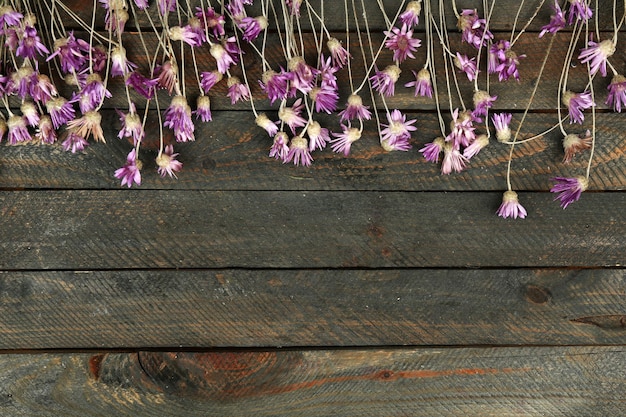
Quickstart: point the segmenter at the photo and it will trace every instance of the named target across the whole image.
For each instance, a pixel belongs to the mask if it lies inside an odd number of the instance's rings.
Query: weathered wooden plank
[[[270,270],[150,271],[0,272],[0,349],[114,348],[247,347],[430,345],[547,345],[618,344],[626,341],[626,307],[623,301],[626,278],[623,269],[604,270]]]
[[[63,416],[203,416],[382,416],[583,416],[621,415],[626,405],[620,393],[626,388],[623,369],[626,357],[623,347],[559,347],[555,348],[496,348],[299,351],[178,353],[65,354],[7,355],[0,357],[0,411],[5,415],[50,417]]]
[[[539,40],[536,33],[527,33],[520,37],[514,48],[518,54],[526,54],[527,58],[521,60],[519,67],[520,81],[497,82],[497,76],[491,75],[490,94],[498,96],[493,109],[507,109],[524,110],[535,86],[549,41],[549,36]],[[559,33],[556,37],[550,56],[531,105],[531,109],[554,110],[559,103],[557,96],[559,81],[571,34]],[[415,54],[416,58],[405,61],[401,66],[402,72],[396,86],[396,95],[387,99],[387,105],[391,108],[423,110],[436,110],[435,99],[414,96],[414,88],[403,87],[408,82],[416,79],[411,70],[418,71],[425,64],[426,48],[421,46]],[[262,60],[254,51],[248,50],[244,61],[251,90],[255,99],[254,103],[258,111],[277,110],[279,102],[271,106],[258,84],[263,72]],[[209,92],[213,110],[251,110],[250,102],[240,102],[233,105],[227,95],[227,83],[224,79]],[[146,57],[140,38],[135,34],[129,34],[124,36],[124,45],[130,58],[146,75],[152,58]],[[355,90],[365,78],[366,69],[371,65],[364,66],[358,40],[351,36],[353,80]],[[277,34],[268,38],[265,56],[267,61],[276,70],[287,66]],[[110,81],[108,86],[114,96],[103,103],[105,108],[128,108],[123,80],[117,77]],[[448,108],[449,99],[446,87],[444,66],[437,39],[435,48],[436,70],[439,86],[440,108]],[[581,93],[589,83],[585,65],[572,65],[569,70],[568,89]],[[193,70],[191,53],[187,47],[186,68],[184,72],[188,98],[194,109],[198,91],[198,83]],[[340,99],[338,104],[343,107],[351,91],[347,68],[337,72]],[[195,51],[199,71],[211,71],[217,68],[206,46]],[[474,86],[463,73],[458,74],[460,92],[466,107],[471,108]],[[605,108],[606,88],[610,79],[595,82],[598,88],[596,99],[597,108]],[[460,33],[450,34],[451,50],[475,54],[467,45],[461,44]],[[392,53],[384,48],[377,61],[380,70],[392,63]],[[305,50],[315,52],[305,56],[310,59],[317,55],[313,35],[304,35]],[[154,35],[145,35],[149,51],[157,51],[157,41]],[[462,107],[454,86],[452,86],[453,108]],[[163,90],[160,95],[161,108],[166,108],[170,99]],[[384,38],[380,33],[372,37],[375,50]],[[480,75],[479,88],[486,89],[485,68]],[[132,96],[139,107],[143,107],[144,99],[132,91]],[[366,104],[371,102],[367,87],[360,92]],[[240,66],[232,68],[231,73],[243,79]],[[617,62],[624,57],[623,51],[618,51],[612,59]],[[626,31],[619,36],[619,44],[626,44]],[[72,89],[60,89],[64,96],[70,97]],[[497,39],[508,38],[507,33],[496,33]],[[383,104],[376,92],[378,108],[383,109]],[[341,40],[346,35],[336,34]],[[486,60],[482,58],[483,67]]]
[[[268,156],[271,138],[253,123],[254,115],[237,112],[215,113],[213,122],[197,124],[195,143],[175,145],[184,166],[177,179],[162,178],[157,174],[154,147],[159,135],[149,134],[140,155],[143,167],[141,189],[267,190],[386,190],[409,191],[432,190],[501,190],[506,187],[506,175],[509,147],[492,139],[492,143],[473,158],[467,169],[460,174],[440,175],[440,165],[427,162],[417,151],[440,134],[436,115],[431,113],[408,113],[407,118],[416,118],[418,130],[413,136],[413,149],[407,152],[386,152],[381,148],[375,122],[366,123],[362,138],[353,145],[349,157],[334,153],[329,149],[313,153],[314,164],[309,168],[283,164]],[[108,143],[89,146],[81,155],[63,152],[60,146],[4,146],[0,148],[0,188],[43,188],[120,189],[119,181],[112,175],[125,161],[132,145],[117,139],[118,119],[114,112],[105,112],[103,125]],[[574,176],[585,172],[589,152],[582,152],[568,165],[563,164],[562,134],[556,129],[540,139],[518,146],[513,154],[512,175],[513,187],[517,190],[548,190],[552,176]],[[590,190],[626,190],[626,167],[624,160],[626,118],[619,114],[599,114],[597,120],[597,145],[594,153]],[[554,124],[557,118],[556,114],[529,114],[524,123],[520,137],[527,137],[546,130]],[[319,122],[338,132],[337,122],[331,117],[319,117]],[[582,133],[586,127],[566,124],[568,132]],[[155,119],[147,125],[147,132],[159,131]],[[522,115],[516,114],[513,123],[515,128]],[[174,141],[170,133],[165,140]]]
[[[514,16],[520,6],[520,2],[513,0],[498,0],[491,16],[490,23],[491,30],[511,30]],[[324,23],[328,30],[335,31],[345,30],[345,22],[344,1],[337,2],[325,1],[324,6]],[[597,15],[600,27],[604,30],[611,30],[613,26],[612,14],[613,4],[610,0],[602,0],[598,2],[598,7],[592,6]],[[365,1],[365,10],[371,30],[386,30],[387,27],[377,2]],[[79,0],[63,0],[84,22],[91,22],[92,16],[92,4]],[[546,1],[528,28],[529,31],[539,31],[543,25],[548,23],[552,14],[551,2]],[[525,2],[520,12],[516,28],[518,32],[532,17],[540,2]],[[393,19],[403,2],[399,0],[383,0],[385,11],[389,19]],[[446,23],[452,31],[456,29],[457,20],[453,12],[452,2],[444,1]],[[457,10],[477,8],[484,17],[482,5],[475,1],[469,0],[456,0]],[[127,27],[135,27],[137,23],[147,29],[151,28],[149,19],[141,11],[136,22],[133,18],[132,13]],[[251,6],[246,8],[249,16],[256,16],[262,13],[261,2],[256,2]],[[305,2],[302,7],[303,13],[301,24],[303,30],[310,30],[311,26],[307,15]],[[157,27],[161,28],[156,6],[148,8],[150,15]],[[362,2],[358,0],[354,2],[359,18],[359,24],[363,29],[364,25],[361,18],[363,11]],[[99,27],[103,27],[105,11],[99,7],[96,16]],[[309,0],[309,4],[320,14],[320,0]],[[352,2],[348,1],[351,28],[355,28],[352,6]],[[433,1],[432,9],[435,18],[439,19],[439,5]],[[208,2],[193,0],[188,2],[195,12],[195,7]],[[64,15],[68,28],[78,27],[70,18]],[[417,30],[424,30],[424,12]],[[280,3],[275,1],[274,3],[282,19]],[[169,18],[170,24],[177,24],[176,15]],[[617,4],[618,17],[624,8],[621,4]],[[271,24],[275,28],[274,14],[270,12]],[[318,21],[314,17],[315,27],[319,27]],[[213,4],[218,10],[220,6]]]
[[[220,268],[237,267],[272,268],[401,267],[466,267],[617,266],[623,264],[626,245],[626,193],[588,193],[566,211],[562,210],[549,193],[523,193],[520,198],[530,214],[525,220],[505,221],[494,214],[501,201],[502,193],[310,192],[177,192],[120,190],[116,191],[32,191],[0,193],[0,269]]]

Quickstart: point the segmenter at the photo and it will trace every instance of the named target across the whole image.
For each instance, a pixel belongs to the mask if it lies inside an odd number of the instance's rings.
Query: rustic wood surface
[[[615,365],[626,361],[624,347],[535,347],[531,348],[467,348],[318,350],[218,352],[199,353],[179,352],[165,353],[159,352],[14,355],[0,357],[0,411],[3,415],[53,417],[60,416],[150,416],[159,415],[192,417],[231,416],[443,416],[457,415],[476,416],[594,416],[621,415],[626,405],[621,393],[626,387],[623,368]]]
[[[423,64],[426,50],[420,47],[415,59],[403,64],[396,95],[387,102],[417,120],[411,151],[386,153],[380,146],[375,122],[366,123],[363,136],[346,158],[327,150],[315,153],[312,168],[283,164],[266,156],[272,139],[254,125],[249,103],[229,104],[224,80],[210,92],[214,122],[196,125],[196,142],[175,145],[184,167],[177,180],[159,178],[155,167],[158,121],[154,109],[149,112],[140,188],[123,190],[112,173],[123,164],[132,145],[117,139],[118,117],[113,109],[127,107],[119,78],[108,85],[115,96],[102,111],[107,144],[94,144],[74,156],[57,145],[0,146],[0,416],[22,417],[161,416],[314,416],[621,416],[625,411],[626,281],[626,117],[609,111],[605,103],[607,80],[596,80],[597,138],[589,187],[580,200],[563,211],[549,191],[553,177],[585,174],[588,152],[579,153],[570,164],[563,164],[562,135],[557,129],[534,141],[515,147],[511,180],[529,214],[525,220],[505,220],[495,216],[505,188],[509,147],[492,140],[461,174],[441,175],[437,164],[426,163],[417,150],[440,134],[434,100],[413,97],[413,90],[402,87]],[[553,13],[547,0],[514,49],[529,56],[520,63],[521,82],[491,83],[490,92],[499,96],[494,110],[512,112],[516,128],[533,90],[550,36],[537,40],[537,33]],[[520,134],[522,140],[556,124],[558,77],[571,33],[557,33],[548,62]],[[497,39],[508,38],[520,1],[498,0],[490,22]],[[123,41],[129,55],[145,72],[148,67],[135,24],[148,32],[149,20],[143,14],[131,19]],[[250,50],[245,59],[257,108],[275,119],[278,106],[265,101],[255,80],[261,75],[261,61]],[[325,1],[325,25],[345,43],[344,3]],[[364,2],[377,47],[386,28],[375,1]],[[596,11],[602,37],[611,36],[613,2],[603,0]],[[583,64],[570,66],[569,89],[582,92],[588,81]],[[352,21],[350,42],[357,83],[364,77],[362,59]],[[269,35],[266,53],[274,67],[284,63],[276,32]],[[445,15],[453,48],[468,51],[455,28],[456,19],[450,11]],[[91,20],[91,2],[62,0],[86,21]],[[623,74],[626,31],[622,30],[612,64]],[[215,65],[206,47],[195,50],[200,67],[209,71]],[[346,70],[338,72],[342,107],[350,89]],[[459,84],[465,105],[470,106],[473,86],[465,80]],[[336,115],[315,118],[335,132],[340,128]],[[565,124],[566,131],[579,134],[592,126],[589,113],[584,126]],[[533,4],[521,9],[518,30],[536,10]],[[440,89],[444,119],[450,121],[447,93]],[[195,100],[194,76],[187,72],[188,96]],[[396,11],[401,0],[384,0],[389,15]],[[66,16],[67,28],[84,37],[81,27]],[[480,2],[457,0],[458,9],[473,8]],[[156,49],[155,36],[146,34],[148,48]],[[305,32],[305,47],[314,48],[313,37]],[[443,79],[441,56],[437,55],[438,78]],[[415,36],[425,38],[422,18]],[[380,62],[391,62],[391,55],[384,51]],[[160,91],[161,104],[170,98]]]
[[[175,271],[160,270],[106,271],[0,272],[0,328],[4,329],[0,349],[151,348],[166,349],[220,347],[262,347],[410,345],[531,345],[622,344],[626,338],[625,275],[623,269],[453,270],[429,269],[341,270],[231,270]]]

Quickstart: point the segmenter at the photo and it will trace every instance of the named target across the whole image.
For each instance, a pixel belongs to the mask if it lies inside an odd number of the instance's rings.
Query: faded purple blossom
[[[477,136],[471,144],[464,148],[463,152],[463,156],[468,159],[470,159],[476,155],[485,147],[489,144],[489,140],[488,135],[482,134]]]
[[[71,101],[73,103],[78,102],[81,112],[85,113],[100,107],[106,98],[112,97],[112,94],[106,88],[99,74],[96,73],[88,75],[85,86],[80,92],[74,95]]]
[[[110,75],[115,76],[126,76],[136,68],[137,68],[137,65],[128,60],[126,55],[126,51],[124,47],[120,46],[117,46],[113,48],[110,55],[111,63]]]
[[[8,129],[7,136],[7,140],[10,145],[16,145],[14,144],[30,141],[32,138],[28,131],[26,120],[23,116],[13,115],[8,118],[7,124]]]
[[[231,65],[235,64],[235,59],[222,45],[218,43],[214,43],[210,49],[210,53],[212,57],[216,60],[217,67],[219,72],[225,75]]]
[[[421,0],[415,0],[409,2],[406,7],[404,12],[399,16],[399,21],[403,24],[407,25],[409,27],[415,26],[419,24],[419,16],[422,9]]]
[[[550,190],[550,192],[559,193],[554,200],[560,200],[560,204],[563,209],[567,208],[571,203],[579,200],[581,195],[588,187],[588,179],[584,177],[581,176],[572,178],[562,177],[556,177],[551,180],[556,182]]]
[[[443,137],[438,137],[432,141],[434,142],[427,143],[423,148],[418,151],[423,154],[424,158],[429,162],[438,163],[440,155],[443,151],[445,145],[445,141]]]
[[[67,38],[61,38],[54,41],[54,52],[48,56],[47,61],[48,61],[58,56],[62,71],[65,73],[79,72],[84,66],[87,61],[88,57],[85,53],[89,51],[90,48],[88,43],[80,39],[75,38],[73,31],[70,31]]]
[[[207,30],[213,33],[216,38],[225,35],[224,24],[225,24],[225,20],[224,16],[217,13],[215,11],[211,6],[205,10],[197,7],[196,10],[196,16]]]
[[[133,139],[134,146],[141,142],[145,135],[143,124],[141,119],[137,113],[134,104],[132,104],[129,113],[124,113],[116,109],[118,115],[121,123],[121,127],[118,134],[118,138],[128,137]]]
[[[338,89],[337,80],[335,74],[339,69],[339,67],[334,66],[330,57],[326,58],[323,53],[320,55],[319,72],[319,76],[321,80],[320,85],[330,87],[336,90]]]
[[[191,112],[197,116],[195,117],[203,122],[208,122],[212,120],[211,104],[209,96],[205,95],[200,95],[197,99],[196,107],[196,111]]]
[[[496,137],[499,142],[508,142],[511,138],[511,130],[509,126],[512,118],[512,113],[500,113],[492,115],[492,119],[496,132]]]
[[[262,75],[262,80],[259,81],[260,86],[267,95],[272,105],[277,100],[282,100],[287,98],[289,83],[292,78],[292,74],[285,72],[282,67],[280,74],[272,70],[265,71]]]
[[[80,135],[73,131],[69,131],[65,140],[61,144],[64,150],[72,153],[76,153],[80,151],[84,150],[85,147],[89,145],[88,141]]]
[[[9,5],[4,6],[0,7],[0,34],[3,34],[4,27],[18,26],[23,18],[23,14],[15,10]]]
[[[135,91],[142,96],[147,99],[152,99],[154,95],[159,82],[158,78],[150,79],[144,76],[138,72],[134,71],[127,77],[125,82],[127,86],[131,87]]]
[[[399,64],[408,58],[416,58],[413,54],[421,44],[421,40],[413,38],[413,31],[407,25],[403,24],[401,28],[394,27],[389,31],[385,31],[384,33],[387,37],[385,43],[385,47],[393,52],[393,60]]]
[[[468,159],[463,156],[459,150],[455,148],[453,144],[449,142],[445,142],[443,149],[444,153],[441,169],[441,174],[447,175],[454,171],[457,173],[462,171],[466,166]]]
[[[364,105],[361,98],[358,94],[353,93],[348,97],[347,104],[345,109],[339,113],[340,119],[341,121],[358,119],[361,120],[371,120],[371,112],[369,111],[369,107]]]
[[[555,33],[561,30],[566,26],[566,22],[564,13],[560,7],[557,0],[555,0],[552,6],[554,13],[551,17],[550,21],[547,25],[543,26],[541,31],[539,35],[539,38],[543,37],[546,33]]]
[[[223,74],[218,71],[214,71],[210,72],[200,72],[201,79],[200,83],[201,87],[205,94],[208,94],[211,89],[219,82],[223,79]]]
[[[90,136],[92,136],[94,140],[105,143],[105,137],[101,125],[102,117],[100,113],[96,111],[88,111],[80,118],[71,120],[67,123],[67,127],[86,139]]]
[[[292,138],[290,143],[289,150],[285,159],[283,163],[292,162],[296,165],[310,166],[313,159],[310,153],[307,140],[301,136],[296,136]]]
[[[315,112],[325,112],[329,114],[335,112],[337,108],[337,104],[339,97],[337,91],[333,88],[327,85],[323,85],[320,87],[315,87],[309,92],[309,96],[315,104]]]
[[[584,120],[583,110],[588,109],[595,106],[590,92],[574,93],[570,91],[566,91],[563,95],[562,99],[563,103],[568,109],[570,123],[577,123],[582,124]]]
[[[47,75],[41,74],[37,74],[37,82],[32,85],[30,89],[31,96],[34,100],[43,104],[46,104],[52,97],[56,97],[58,95],[58,91]]]
[[[185,96],[176,96],[172,98],[169,106],[164,115],[165,120],[163,124],[164,126],[172,129],[175,137],[178,142],[185,142],[195,140],[194,133],[195,127],[191,118],[192,111]]]
[[[433,90],[430,73],[425,67],[418,72],[412,71],[416,79],[413,81],[409,82],[404,85],[406,87],[415,87],[415,91],[414,95],[417,97],[418,95],[424,97],[432,98]]]
[[[344,156],[348,156],[350,152],[352,144],[361,138],[361,133],[362,133],[359,129],[342,125],[342,133],[333,133],[336,139],[331,140],[331,149],[335,152],[344,154]]]
[[[335,67],[342,67],[346,66],[350,58],[349,52],[344,48],[339,40],[333,37],[331,37],[327,42],[327,46],[331,54],[331,58],[332,62]]]
[[[270,149],[269,156],[270,157],[284,161],[286,160],[289,150],[288,143],[289,139],[286,133],[282,132],[278,132],[274,138],[272,146]]]
[[[133,149],[127,156],[126,164],[122,167],[116,170],[114,174],[115,178],[121,179],[121,186],[127,185],[128,189],[134,184],[141,185],[141,175],[140,171],[141,167],[141,162],[137,158],[135,149]]]
[[[51,144],[57,141],[57,133],[52,123],[50,116],[46,115],[42,115],[40,119],[35,135],[36,139],[38,139],[40,143],[45,144]]]
[[[266,131],[270,137],[274,137],[278,132],[278,127],[275,122],[270,120],[265,113],[260,113],[255,119],[255,123]]]
[[[247,17],[243,18],[238,24],[239,27],[243,32],[242,38],[247,42],[252,42],[259,36],[262,31],[266,29],[268,25],[268,21],[266,17],[262,16],[255,17],[257,18]]]
[[[158,86],[167,90],[170,95],[174,90],[178,91],[178,69],[177,65],[173,62],[168,60],[161,65],[156,67],[156,71],[157,76]]]
[[[587,3],[587,0],[569,0],[570,6],[568,12],[568,24],[572,24],[574,21],[578,20],[587,21],[593,16],[593,12]]]
[[[31,101],[24,101],[20,107],[21,112],[27,123],[30,127],[35,127],[39,124],[40,120],[40,116],[36,105]]]
[[[326,128],[322,128],[320,124],[316,121],[312,121],[308,124],[306,132],[309,137],[309,149],[311,152],[317,149],[321,150],[325,148],[327,144],[331,140],[329,130]]]
[[[466,42],[474,47],[474,48],[479,49],[481,45],[485,46],[488,40],[493,39],[493,34],[486,29],[487,20],[479,18],[476,9],[463,9],[458,19],[457,24],[458,29],[462,31],[462,41]]]
[[[467,55],[457,52],[454,58],[454,63],[456,67],[460,70],[465,73],[469,81],[474,81],[478,75],[479,70],[477,69],[476,62],[476,58],[474,57],[470,59]]]
[[[181,41],[193,47],[199,47],[203,42],[203,37],[202,32],[199,32],[189,25],[183,26],[174,26],[170,27],[168,33],[170,40],[175,41]]]
[[[504,218],[508,218],[511,217],[515,219],[519,217],[520,218],[525,218],[527,214],[526,210],[519,202],[517,193],[511,190],[509,190],[503,193],[502,203],[497,211],[497,215]]]
[[[459,112],[458,108],[452,112],[453,119],[450,124],[451,133],[446,138],[446,142],[451,142],[454,148],[458,149],[462,146],[467,146],[475,140],[475,128],[473,125],[473,119],[471,114],[469,111]]]
[[[42,56],[49,54],[49,51],[41,41],[40,37],[38,36],[37,31],[34,27],[26,26],[23,31],[22,36],[16,50],[16,55],[24,58],[36,60],[36,55],[38,54]]]
[[[593,143],[593,139],[589,130],[588,129],[584,135],[568,134],[564,137],[563,142],[564,154],[563,163],[569,163],[575,155],[577,153],[584,150],[592,148]]]
[[[306,119],[301,116],[302,110],[304,109],[304,105],[302,101],[302,98],[298,98],[291,107],[286,106],[283,102],[278,112],[279,119],[285,124],[290,127],[293,134],[295,134],[295,132],[298,127],[302,127],[306,125]]]
[[[389,97],[393,96],[395,92],[395,84],[399,78],[401,70],[397,65],[391,65],[386,67],[383,71],[375,70],[375,73],[370,79],[373,88],[380,94],[384,96]]]
[[[607,75],[607,69],[606,67],[608,58],[613,55],[616,49],[615,43],[611,40],[605,40],[599,43],[594,42],[590,40],[588,43],[588,47],[582,49],[578,57],[582,63],[588,63],[590,66],[590,74],[595,75],[599,70],[603,77]]]
[[[388,146],[392,146],[397,142],[407,142],[411,135],[411,132],[418,129],[413,124],[417,121],[413,119],[406,121],[406,115],[403,115],[399,110],[395,109],[391,113],[387,113],[388,124],[380,124],[385,127],[381,131],[381,143],[386,142]]]
[[[497,100],[497,96],[490,96],[488,92],[481,90],[476,90],[473,95],[473,100],[474,108],[472,112],[472,116],[476,121],[481,122],[480,116],[487,116],[488,109],[492,107],[493,103]]]
[[[288,68],[292,75],[292,87],[306,94],[313,88],[316,76],[319,74],[319,70],[312,67],[307,64],[302,57],[293,57],[288,63]]]
[[[227,82],[228,90],[227,96],[231,99],[231,104],[235,104],[239,101],[248,101],[250,98],[250,91],[247,85],[241,83],[240,78],[232,76],[228,78]]]
[[[57,97],[48,101],[46,104],[46,108],[52,120],[55,129],[57,129],[64,124],[71,120],[75,118],[75,111],[71,103],[68,102],[65,98],[61,97]]]
[[[615,74],[611,82],[607,87],[608,91],[608,95],[605,104],[611,105],[616,112],[621,112],[622,106],[626,106],[626,77],[619,74]]]
[[[183,165],[181,162],[176,159],[179,154],[174,152],[173,145],[167,145],[162,153],[161,151],[156,159],[157,167],[157,171],[162,178],[168,175],[172,178],[176,178],[176,172],[178,172],[182,169]]]

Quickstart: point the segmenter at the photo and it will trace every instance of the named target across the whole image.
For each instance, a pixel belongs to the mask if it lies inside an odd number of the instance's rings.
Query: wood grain
[[[187,271],[147,270],[130,271],[0,272],[0,349],[152,348],[253,347],[424,345],[528,345],[621,344],[626,336],[624,321],[626,310],[623,301],[626,278],[622,269],[600,270],[410,270],[231,270]]]
[[[148,416],[159,415],[192,417],[229,416],[448,416],[452,415],[483,416],[594,416],[620,415],[626,405],[619,393],[625,388],[622,367],[626,357],[623,347],[545,347],[541,348],[462,348],[326,351],[297,351],[177,353],[146,352],[113,354],[64,354],[12,355],[0,357],[0,413],[15,416]]]
[[[366,123],[362,138],[354,144],[348,157],[334,153],[329,149],[313,153],[314,162],[310,168],[283,164],[268,156],[271,140],[264,131],[253,124],[253,115],[236,112],[221,112],[214,115],[214,122],[197,124],[196,142],[175,145],[184,166],[177,179],[162,178],[157,174],[155,159],[158,136],[149,135],[139,156],[143,164],[141,189],[214,190],[327,190],[462,191],[501,190],[506,187],[506,175],[509,147],[492,140],[491,144],[474,157],[466,170],[459,174],[441,175],[440,164],[428,163],[418,151],[440,133],[436,116],[432,114],[408,113],[407,117],[417,119],[417,130],[411,141],[414,148],[407,152],[385,152],[380,145],[375,123]],[[119,181],[112,174],[124,163],[132,144],[117,139],[118,119],[114,112],[105,112],[103,125],[108,142],[104,144],[93,144],[80,154],[65,153],[59,144],[52,146],[0,146],[0,187],[11,189],[31,188],[42,189],[120,189]],[[570,164],[563,164],[562,134],[556,130],[535,141],[517,146],[513,154],[512,185],[517,191],[546,191],[552,177],[581,175],[585,172],[589,151],[578,154]],[[626,190],[626,169],[624,153],[626,149],[626,118],[619,114],[599,114],[597,120],[597,143],[593,159],[590,183],[590,190]],[[549,129],[558,118],[553,114],[530,114],[523,123],[520,137],[524,138]],[[333,117],[319,117],[319,121],[333,130],[339,130]],[[152,120],[147,129],[150,133],[158,130],[157,120]],[[581,127],[567,125],[568,131],[583,133]],[[515,113],[513,127],[517,126],[522,116]],[[166,141],[173,141],[170,134],[166,134]]]
[[[564,212],[549,193],[525,193],[520,198],[530,214],[526,220],[504,220],[494,214],[501,201],[502,193],[308,192],[176,192],[119,190],[115,191],[33,191],[0,193],[0,222],[3,232],[0,237],[0,268],[6,270],[39,269],[216,268],[243,267],[266,268],[415,267],[472,267],[617,266],[622,264],[626,240],[625,193],[588,193]]]

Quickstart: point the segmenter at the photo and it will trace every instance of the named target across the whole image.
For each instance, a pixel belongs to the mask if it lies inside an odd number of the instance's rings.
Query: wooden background
[[[495,216],[504,188],[508,146],[491,142],[461,175],[440,176],[438,166],[426,162],[417,151],[438,133],[435,104],[402,87],[389,103],[419,120],[410,152],[387,153],[380,148],[373,123],[346,159],[327,150],[316,154],[312,168],[286,166],[266,156],[272,141],[255,125],[247,104],[230,106],[221,85],[212,94],[214,122],[197,125],[196,142],[176,146],[185,167],[178,180],[158,178],[153,160],[156,155],[148,137],[141,188],[123,190],[112,174],[124,161],[131,145],[117,139],[117,118],[113,109],[124,102],[110,99],[103,114],[107,144],[93,144],[78,156],[63,152],[59,146],[0,146],[0,415],[5,416],[585,416],[618,416],[626,410],[626,305],[625,301],[626,205],[626,117],[608,111],[603,103],[607,80],[598,80],[597,145],[588,193],[564,212],[549,193],[552,176],[584,174],[587,152],[563,166],[560,133],[554,132],[514,150],[513,185],[529,214],[526,220],[506,220]],[[492,84],[499,110],[511,110],[518,121],[533,88],[549,39],[537,40],[537,33],[552,13],[547,3],[515,48],[529,57],[521,62],[521,83]],[[556,91],[569,33],[557,34],[551,57],[521,134],[528,136],[548,128],[556,122]],[[498,0],[491,24],[497,38],[507,37],[518,2]],[[581,89],[587,83],[582,64],[571,70],[570,88]],[[613,64],[624,73],[626,36],[622,31]],[[600,1],[601,29],[611,30],[611,2]],[[383,23],[373,1],[369,18],[380,42]],[[330,30],[342,31],[343,13],[327,13]],[[89,21],[91,8],[76,0],[65,2]],[[136,32],[124,35],[128,51],[140,51]],[[249,79],[258,77],[258,61],[249,53]],[[211,59],[205,49],[197,53],[202,66],[211,67]],[[273,35],[267,53],[278,58],[279,44]],[[524,23],[536,7],[529,4],[520,15]],[[399,0],[384,1],[390,14],[397,10]],[[402,84],[411,79],[409,62],[400,78]],[[257,106],[270,112],[277,110],[259,98]],[[324,123],[336,130],[337,118],[327,117]],[[416,69],[424,62],[423,47],[414,63]],[[457,46],[461,37],[451,28],[451,42]],[[460,9],[474,2],[457,0]],[[466,99],[472,88],[462,82]]]

